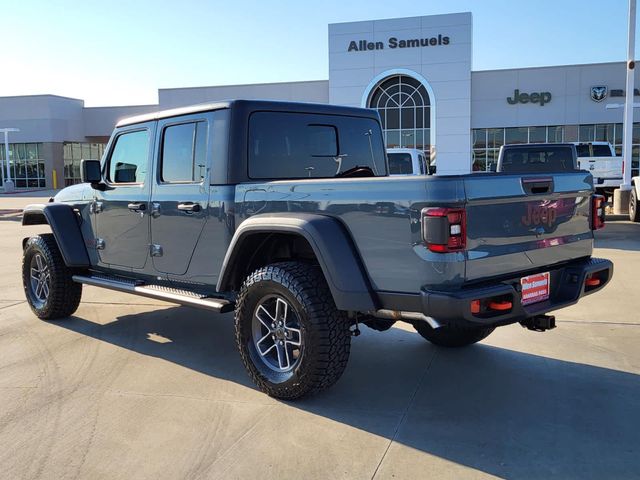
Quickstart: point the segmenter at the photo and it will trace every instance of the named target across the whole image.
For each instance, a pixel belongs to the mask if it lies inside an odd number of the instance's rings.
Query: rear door
[[[467,246],[466,281],[477,280],[518,271],[533,270],[573,259],[590,256],[592,249],[593,236],[590,226],[590,199],[592,192],[592,177],[585,172],[576,171],[568,173],[511,175],[504,174],[471,175],[464,178],[467,201]]]
[[[210,112],[159,121],[156,136],[155,171],[151,201],[151,254],[154,267],[158,272],[177,275],[186,274],[193,253],[204,227],[208,214],[209,184],[209,168],[207,150]]]

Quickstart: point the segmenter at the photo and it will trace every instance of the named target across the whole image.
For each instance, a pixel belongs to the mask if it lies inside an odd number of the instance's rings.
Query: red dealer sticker
[[[536,274],[521,278],[522,294],[521,301],[522,305],[527,305],[545,300],[549,298],[550,275],[548,271],[544,273]]]

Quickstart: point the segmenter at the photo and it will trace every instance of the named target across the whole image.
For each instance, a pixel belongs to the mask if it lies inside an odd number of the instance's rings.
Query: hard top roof
[[[118,122],[116,126],[118,127],[162,119],[191,114],[222,109],[240,109],[246,112],[257,111],[282,111],[300,113],[333,114],[340,115],[362,116],[377,119],[379,114],[374,110],[316,103],[288,102],[261,100],[239,100],[206,103],[160,111],[129,117]]]
[[[536,143],[528,143],[510,144],[506,144],[501,147],[508,147],[509,149],[514,148],[523,148],[523,149],[535,147],[535,148],[558,147],[571,147],[576,146],[570,142],[557,143],[549,142],[540,142]]]

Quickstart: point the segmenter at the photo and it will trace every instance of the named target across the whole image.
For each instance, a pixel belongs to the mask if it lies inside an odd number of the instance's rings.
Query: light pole
[[[636,5],[636,0],[629,0],[628,21],[628,42],[626,72],[626,85],[623,126],[623,182],[618,190],[614,190],[614,214],[621,214],[628,213],[628,208],[631,186],[632,142],[634,97],[635,47]]]
[[[9,193],[14,191],[14,184],[11,178],[9,156],[9,151],[8,132],[19,132],[19,129],[15,128],[1,128],[0,131],[4,133],[5,158],[6,160],[6,174],[3,185],[5,193]]]

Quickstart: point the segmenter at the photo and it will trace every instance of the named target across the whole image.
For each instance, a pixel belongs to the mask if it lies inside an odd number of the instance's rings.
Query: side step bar
[[[211,311],[218,313],[225,313],[233,311],[234,307],[234,303],[225,299],[209,297],[189,291],[157,285],[151,285],[139,284],[130,280],[107,276],[97,275],[92,276],[80,275],[74,275],[72,278],[75,282],[108,289],[161,300],[182,305],[205,309]]]

